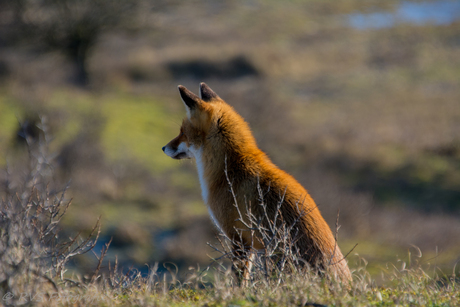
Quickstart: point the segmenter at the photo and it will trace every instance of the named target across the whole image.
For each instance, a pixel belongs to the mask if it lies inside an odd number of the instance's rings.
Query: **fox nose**
[[[165,150],[165,146],[162,147],[163,153]]]

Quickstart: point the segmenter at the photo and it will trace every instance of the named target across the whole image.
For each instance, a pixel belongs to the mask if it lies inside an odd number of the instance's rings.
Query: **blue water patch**
[[[360,13],[356,13],[347,15],[348,24],[357,29],[376,29],[392,27],[397,24],[408,23],[419,25],[427,24],[444,25],[450,24],[459,19],[460,19],[460,1],[446,0],[439,0],[441,1],[421,2],[416,2],[404,1],[398,6],[394,12],[378,12],[366,14]]]

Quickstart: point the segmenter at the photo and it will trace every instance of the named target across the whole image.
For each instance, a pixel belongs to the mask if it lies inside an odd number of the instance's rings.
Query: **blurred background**
[[[16,173],[19,178],[27,171],[25,138],[34,139],[44,138],[37,124],[46,125],[50,161],[54,164],[55,180],[62,189],[70,182],[67,196],[74,200],[63,222],[63,235],[87,234],[101,215],[102,231],[96,252],[113,237],[107,260],[113,261],[117,255],[120,267],[144,270],[156,263],[174,263],[184,275],[190,266],[205,268],[218,255],[207,243],[216,244],[215,231],[202,201],[194,161],[174,161],[162,152],[161,147],[178,134],[185,111],[176,87],[181,84],[196,92],[203,80],[250,123],[259,145],[279,167],[294,175],[310,192],[333,230],[340,210],[338,240],[344,254],[358,244],[349,256],[350,267],[356,268],[362,256],[368,263],[368,271],[376,276],[391,263],[408,260],[409,255],[423,253],[422,263],[450,274],[460,259],[460,1],[309,0],[285,1],[237,0],[222,1],[136,0],[0,0],[0,159],[2,190]],[[94,271],[97,258],[87,253],[71,263],[74,270],[84,273]]]

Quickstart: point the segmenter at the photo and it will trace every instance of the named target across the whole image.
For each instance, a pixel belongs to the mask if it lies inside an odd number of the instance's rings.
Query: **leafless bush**
[[[52,155],[48,153],[48,147],[49,139],[46,128],[46,121],[43,117],[37,127],[42,131],[36,139],[27,134],[23,135],[27,144],[28,154],[28,170],[25,177],[20,180],[14,176],[12,169],[8,169],[0,204],[0,292],[13,294],[9,303],[14,304],[19,294],[27,293],[32,296],[39,290],[43,294],[44,284],[48,284],[51,291],[59,291],[56,280],[66,281],[65,277],[66,265],[72,257],[83,254],[94,248],[99,234],[99,220],[87,238],[83,238],[79,235],[68,238],[59,237],[60,227],[60,222],[72,202],[65,195],[68,184],[59,190],[53,180],[53,170]],[[93,275],[92,281],[96,279]]]

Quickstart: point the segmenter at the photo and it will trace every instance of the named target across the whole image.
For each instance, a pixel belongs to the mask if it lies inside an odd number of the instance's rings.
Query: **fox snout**
[[[178,144],[174,144],[174,139],[173,141],[167,144],[166,146],[162,147],[163,152],[170,157],[174,159],[181,159],[192,158],[192,155],[189,149],[186,145],[185,142],[181,142]]]

